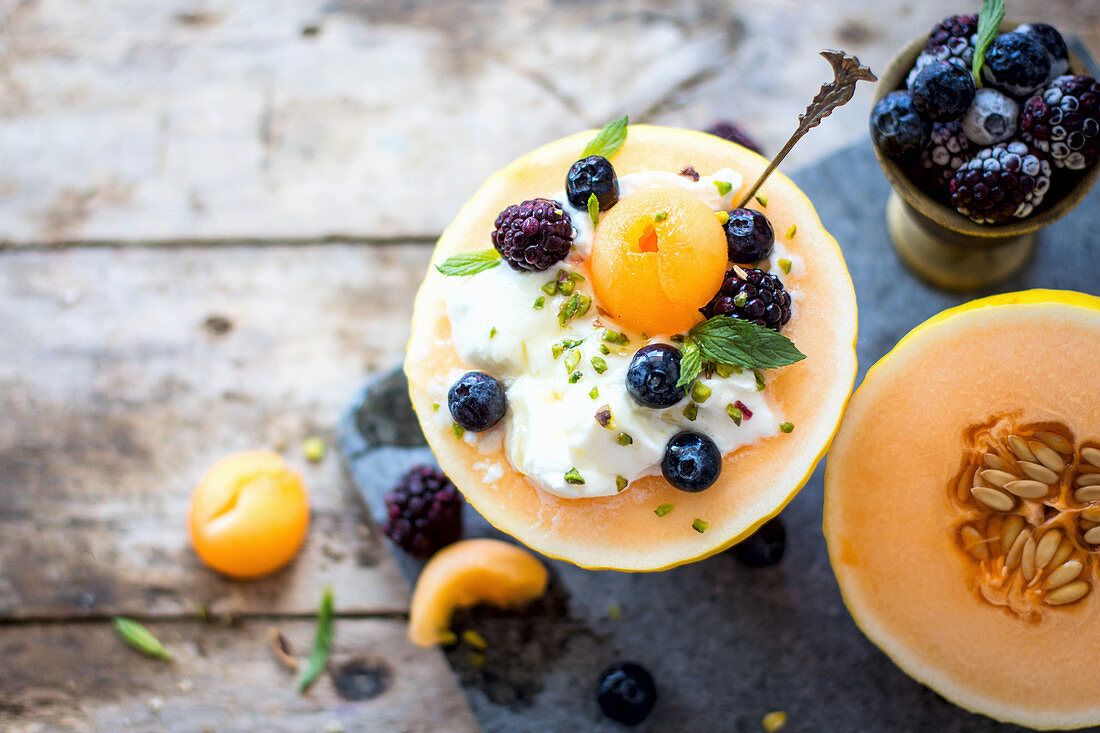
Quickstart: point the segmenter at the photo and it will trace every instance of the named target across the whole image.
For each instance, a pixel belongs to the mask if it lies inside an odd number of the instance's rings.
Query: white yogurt
[[[474,276],[448,278],[447,305],[454,347],[466,366],[492,374],[506,387],[508,410],[500,425],[482,434],[466,433],[463,440],[498,447],[501,436],[509,463],[539,487],[561,497],[578,498],[614,495],[623,481],[658,473],[668,439],[685,429],[708,434],[723,454],[759,439],[778,434],[781,417],[758,388],[753,372],[699,380],[712,390],[708,399],[699,405],[697,418],[691,422],[683,413],[688,397],[668,409],[652,409],[636,404],[625,390],[625,376],[633,354],[646,343],[668,343],[667,336],[645,339],[598,315],[591,284],[578,281],[576,291],[594,299],[589,312],[561,327],[556,314],[564,296],[546,296],[541,289],[559,270],[576,271],[568,260],[542,273],[518,273],[504,263]],[[729,182],[734,193],[740,188],[742,176],[724,168],[696,182],[675,172],[647,171],[619,177],[620,198],[651,187],[680,187],[696,194],[715,211],[732,209],[730,194],[720,195],[714,181]],[[574,225],[574,254],[587,258],[594,230],[587,213],[570,207],[563,191],[551,198],[563,204]],[[430,386],[439,405],[435,420],[450,423],[446,397],[450,385],[463,373],[458,371]],[[552,347],[565,339],[580,340],[578,365],[572,371],[565,364],[569,350],[554,358]],[[727,406],[740,401],[753,415],[738,425],[727,414]],[[767,267],[775,271],[781,258],[800,264],[777,242]],[[629,344],[622,346],[602,340],[608,329],[628,335]],[[609,408],[613,422],[605,428],[594,417],[601,408]],[[585,483],[570,483],[564,477],[575,468]],[[592,358],[604,359],[607,369],[598,374]],[[485,470],[486,481],[500,477],[496,470]],[[540,296],[546,300],[541,311],[532,307]],[[569,381],[571,371],[582,374],[574,384]],[[610,354],[601,353],[601,343],[610,348]]]

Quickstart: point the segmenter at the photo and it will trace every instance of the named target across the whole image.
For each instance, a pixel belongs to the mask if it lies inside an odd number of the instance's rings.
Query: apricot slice
[[[239,578],[259,577],[277,570],[292,559],[302,544],[309,522],[309,508],[307,492],[300,476],[288,466],[278,454],[268,451],[249,451],[231,455],[215,463],[196,485],[192,497],[189,520],[190,532],[197,555],[211,568],[226,575]]]
[[[603,309],[623,326],[651,335],[680,333],[703,319],[698,309],[707,303],[721,287],[727,263],[727,244],[723,230],[713,211],[701,200],[687,191],[671,188],[642,190],[625,198],[607,212],[596,230],[589,264],[593,287]]]
[[[491,539],[471,539],[454,543],[437,552],[424,567],[415,587],[410,612],[409,639],[420,646],[427,647],[444,641],[451,636],[449,627],[453,611],[485,602],[504,608],[519,607],[545,592],[548,580],[546,568],[532,553],[508,542]]]

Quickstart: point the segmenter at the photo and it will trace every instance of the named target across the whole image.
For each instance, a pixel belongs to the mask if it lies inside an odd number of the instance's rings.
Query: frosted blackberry
[[[701,311],[708,317],[722,315],[740,318],[779,331],[791,318],[791,298],[778,277],[764,270],[752,268],[746,269],[734,266],[727,274],[719,292]]]
[[[970,139],[979,145],[989,146],[1004,141],[1012,137],[1018,129],[1019,107],[1017,102],[1002,92],[989,88],[977,89],[974,101],[962,119],[963,130]]]
[[[409,554],[418,558],[426,558],[439,549],[460,539],[462,531],[461,513],[462,499],[455,485],[439,470],[431,466],[423,465],[411,468],[385,497],[387,516],[383,529],[384,534]]]
[[[958,169],[970,160],[977,147],[967,138],[960,121],[933,124],[930,142],[921,152],[917,179],[922,183],[927,193],[946,202],[950,195],[950,183]]]
[[[708,133],[717,136],[745,147],[759,154],[763,154],[762,150],[758,143],[739,126],[732,122],[722,120],[717,122],[705,131]]]
[[[1069,65],[1067,46],[1063,37],[1053,26],[1043,23],[1031,23],[1018,26],[1014,32],[1030,36],[1039,42],[1047,52],[1051,62],[1051,70],[1048,78],[1052,79],[1066,73]]]
[[[977,27],[977,17],[968,15],[957,15],[946,18],[934,27],[907,80],[907,85],[911,86],[917,74],[927,65],[935,61],[947,61],[967,71],[972,65]]]
[[[605,157],[594,155],[579,160],[572,165],[566,176],[566,190],[568,200],[572,206],[583,211],[587,210],[587,203],[590,195],[595,194],[601,211],[608,209],[618,201],[619,193],[619,186],[613,166]]]
[[[973,75],[967,70],[945,61],[936,61],[925,66],[916,76],[910,87],[913,101],[918,111],[935,122],[946,122],[958,119],[968,110],[975,96],[975,87]]]
[[[870,117],[870,132],[873,143],[886,155],[892,157],[900,157],[920,150],[927,142],[930,136],[932,123],[918,111],[909,92],[905,91],[896,91],[888,94],[875,104]]]
[[[1013,141],[982,149],[966,164],[957,171],[950,185],[951,204],[960,212],[978,223],[1005,223],[1028,216],[1040,205],[1050,185],[1051,164],[1043,154],[1018,141]]]
[[[543,271],[567,257],[572,243],[572,224],[569,216],[557,202],[545,199],[532,199],[507,208],[497,217],[491,238],[494,246],[509,265],[516,271]]]
[[[1025,140],[1049,155],[1054,165],[1079,171],[1094,164],[1100,157],[1100,82],[1088,76],[1060,76],[1026,102],[1021,117],[1021,129]]]
[[[1018,97],[1026,96],[1044,84],[1048,78],[1051,70],[1051,60],[1046,50],[1040,42],[1031,36],[1016,32],[999,35],[993,40],[985,54],[981,78],[989,85],[1010,95]]]

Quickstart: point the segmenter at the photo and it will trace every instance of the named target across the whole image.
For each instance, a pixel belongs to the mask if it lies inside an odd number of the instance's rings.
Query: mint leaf
[[[716,362],[751,369],[766,369],[782,367],[799,361],[805,358],[791,340],[771,329],[740,319],[727,316],[715,316],[692,328],[688,335],[697,345],[703,357]]]
[[[684,342],[681,348],[680,376],[676,386],[677,388],[689,386],[700,372],[702,367],[702,356],[699,348],[694,339],[688,338]]]
[[[135,621],[122,617],[115,617],[114,622],[115,630],[122,640],[135,649],[148,656],[172,662],[173,656],[146,627]]]
[[[298,692],[303,693],[314,683],[324,670],[327,665],[331,651],[333,639],[333,594],[331,588],[326,588],[323,594],[318,613],[312,652],[307,664],[298,681]]]
[[[598,199],[595,193],[590,193],[587,202],[587,210],[592,222],[594,229],[599,225],[599,204]]]
[[[488,249],[460,254],[449,257],[442,265],[437,266],[437,270],[445,276],[467,276],[474,275],[497,266],[501,260],[499,252],[495,249]]]
[[[972,72],[976,86],[981,87],[981,72],[986,51],[998,33],[1000,25],[1005,15],[1004,0],[983,0],[982,8],[979,15],[972,66]]]
[[[628,116],[624,116],[608,124],[588,143],[581,155],[582,158],[594,155],[598,155],[608,159],[623,146],[627,135]]]

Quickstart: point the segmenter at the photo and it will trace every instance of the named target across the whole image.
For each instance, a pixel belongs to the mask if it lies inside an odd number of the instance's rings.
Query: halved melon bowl
[[[783,331],[807,358],[769,373],[766,394],[794,431],[757,440],[723,456],[721,475],[713,486],[696,494],[677,490],[659,475],[640,478],[616,495],[591,498],[561,498],[540,488],[509,464],[504,449],[456,440],[449,423],[432,418],[441,405],[430,389],[455,371],[469,369],[457,355],[447,312],[448,282],[435,268],[453,255],[488,248],[497,214],[512,204],[562,191],[567,171],[594,135],[592,131],[573,135],[533,151],[493,175],[460,212],[438,241],[429,271],[417,295],[405,367],[412,401],[427,439],[444,470],[468,500],[492,524],[540,553],[591,569],[660,570],[705,557],[737,543],[782,509],[803,485],[826,450],[853,385],[855,370],[856,303],[853,288],[839,247],[822,226],[811,202],[786,176],[773,172],[753,206],[765,212],[782,244],[799,260],[800,266],[783,278],[798,291],[797,312]],[[677,173],[688,167],[705,176],[725,167],[742,174],[745,191],[768,164],[761,156],[720,138],[692,131],[631,124],[625,143],[611,158],[618,176],[645,170]],[[659,517],[654,508],[673,503],[675,511]]]
[[[1100,298],[1071,292],[1035,290],[978,300],[943,313],[915,329],[871,369],[850,402],[827,461],[824,525],[830,559],[848,609],[864,633],[907,673],[962,707],[997,719],[1045,729],[1100,725],[1100,688],[1095,679],[1100,654]]]

